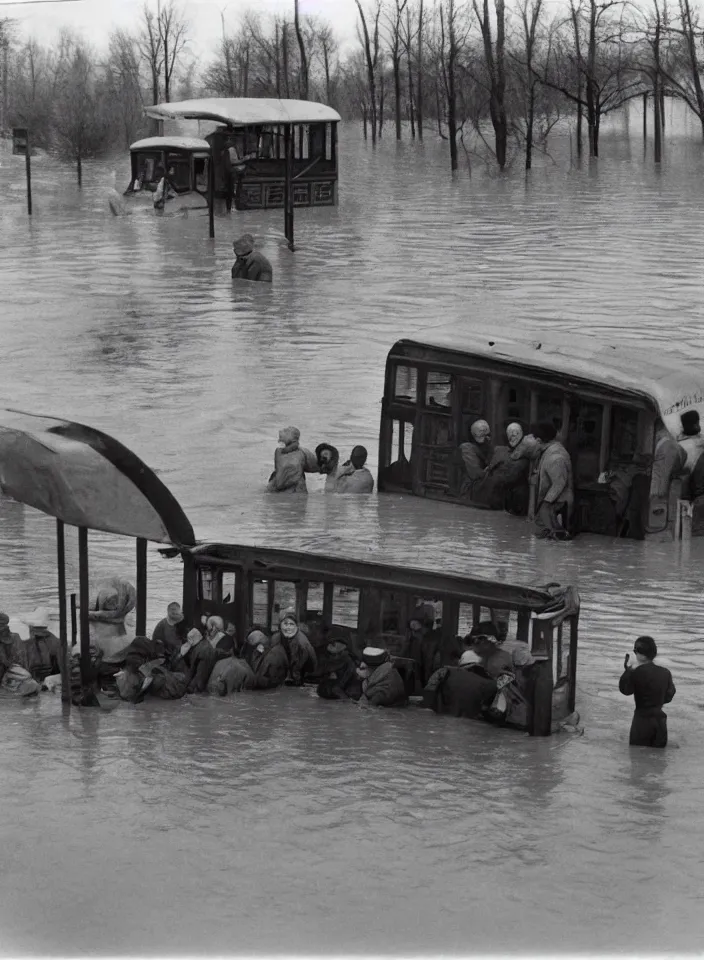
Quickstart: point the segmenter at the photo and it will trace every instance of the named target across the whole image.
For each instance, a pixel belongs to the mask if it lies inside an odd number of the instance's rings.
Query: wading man
[[[672,700],[676,691],[670,671],[653,663],[658,653],[655,641],[650,636],[641,636],[634,642],[634,652],[637,664],[629,665],[630,655],[625,655],[624,670],[619,682],[619,690],[626,696],[634,695],[635,709],[630,732],[629,744],[640,746],[665,747],[667,743],[667,717],[661,707]]]

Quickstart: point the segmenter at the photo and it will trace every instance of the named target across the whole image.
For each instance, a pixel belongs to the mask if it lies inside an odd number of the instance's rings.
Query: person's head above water
[[[252,253],[254,246],[254,238],[249,234],[245,234],[233,242],[233,249],[237,257],[245,257]]]
[[[557,429],[552,421],[544,420],[546,421],[541,421],[531,426],[531,434],[542,443],[547,444],[555,440],[557,436]]]
[[[279,625],[279,631],[284,638],[289,639],[293,638],[299,632],[299,625],[297,616],[294,610],[289,609],[283,612],[280,618]]]
[[[366,448],[364,446],[358,445],[353,448],[350,459],[353,466],[357,469],[361,469],[365,464],[368,456]]]
[[[642,663],[654,660],[657,656],[657,646],[653,638],[649,636],[639,636],[634,643],[634,652],[639,662]]]
[[[330,473],[339,462],[339,451],[333,446],[326,443],[322,443],[317,446],[315,452],[319,467],[321,473]]]
[[[519,423],[513,422],[506,427],[506,435],[509,447],[513,449],[520,443],[523,438],[524,434],[523,428]]]
[[[278,437],[279,442],[285,445],[289,445],[294,443],[298,443],[300,439],[300,431],[298,428],[291,426],[280,429]]]
[[[473,441],[477,444],[482,444],[490,441],[491,434],[491,429],[487,421],[482,419],[479,419],[472,423],[470,429],[470,434]]]
[[[680,417],[683,433],[687,436],[695,436],[701,434],[700,419],[699,413],[695,410],[688,410],[681,414]]]

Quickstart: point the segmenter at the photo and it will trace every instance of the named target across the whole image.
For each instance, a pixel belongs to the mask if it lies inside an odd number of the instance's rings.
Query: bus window
[[[471,632],[474,621],[474,611],[473,604],[465,603],[460,602],[459,607],[457,629],[457,636],[464,637]]]
[[[552,422],[559,434],[562,425],[563,399],[561,394],[548,394],[538,393],[537,416],[538,421],[548,421]]]
[[[453,421],[450,417],[444,416],[435,417],[431,415],[424,415],[421,420],[420,433],[422,444],[432,446],[446,446],[455,444],[455,426]]]
[[[413,428],[413,424],[403,421],[394,420],[392,434],[391,459],[392,463],[404,460],[410,461],[412,448]]]
[[[268,614],[268,581],[257,580],[252,583],[252,597],[251,622],[266,630],[270,629],[270,624]]]
[[[405,366],[398,366],[395,368],[394,393],[393,391],[394,400],[404,402],[415,403],[417,398],[417,368]]]
[[[190,159],[179,154],[167,154],[167,170],[174,170],[169,175],[169,182],[177,192],[184,192],[191,189],[190,174]]]
[[[307,589],[306,612],[306,617],[313,616],[322,620],[323,613],[324,591],[324,584],[320,582],[309,582]]]
[[[199,571],[199,598],[202,600],[214,600],[215,577],[213,569],[208,567],[201,567]]]
[[[463,378],[460,383],[460,402],[462,413],[475,416],[482,416],[484,409],[484,385],[482,381],[471,380]]]
[[[452,401],[453,379],[451,374],[433,371],[428,371],[426,381],[426,387],[425,406],[432,408],[441,408],[447,410],[451,410],[452,406]]]
[[[197,191],[205,193],[208,188],[208,158],[196,157],[194,160],[195,187]]]
[[[612,408],[610,430],[609,460],[631,462],[636,452],[638,443],[638,411],[633,409],[614,405]]]
[[[342,626],[346,626],[353,629],[357,628],[359,612],[360,591],[355,588],[340,587],[336,586],[334,589],[333,602],[333,623]]]
[[[501,410],[507,427],[508,422],[521,421],[527,424],[530,418],[530,391],[528,386],[520,383],[504,383],[502,390]]]
[[[231,604],[235,602],[236,590],[236,576],[234,571],[225,571],[222,573],[221,584],[221,602],[225,604]]]
[[[279,620],[284,612],[291,609],[296,610],[297,601],[296,586],[294,582],[280,581],[276,580],[274,588],[274,595],[271,614],[271,619],[272,629],[278,629]]]

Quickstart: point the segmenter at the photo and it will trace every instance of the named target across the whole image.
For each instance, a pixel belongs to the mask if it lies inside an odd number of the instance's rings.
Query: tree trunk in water
[[[367,120],[367,109],[366,104],[363,104],[362,107],[363,133],[363,137],[365,141],[368,139]]]
[[[278,20],[275,24],[275,58],[276,90],[277,98],[281,99],[281,62],[280,51],[279,28]]]
[[[400,58],[397,53],[393,62],[394,86],[395,109],[396,139],[400,141],[402,139],[401,120],[401,91]]]
[[[647,139],[647,106],[648,96],[647,92],[643,92],[643,138],[645,143]],[[704,123],[704,119],[702,122]]]
[[[416,106],[418,130],[418,138],[422,143],[423,137],[423,27],[424,1],[420,0],[418,20],[417,72],[417,91]]]
[[[577,106],[577,116],[576,139],[577,154],[578,158],[582,158],[583,146],[583,112],[581,102]],[[578,95],[581,97],[581,88]]]
[[[661,103],[659,78],[656,72],[653,83],[654,128],[654,145],[653,158],[655,163],[660,163],[662,156],[661,127]]]
[[[290,99],[289,67],[288,54],[288,26],[285,21],[282,26],[282,55],[284,79],[284,86],[286,97],[286,99]]]
[[[380,84],[379,114],[378,119],[378,136],[380,140],[382,136],[384,118],[385,98],[385,81],[382,73]]]
[[[661,127],[663,134],[665,129],[665,99],[664,86],[665,85],[661,84],[660,91],[660,97],[661,119]]]
[[[441,102],[439,84],[438,78],[436,77],[435,87],[436,101],[436,115],[438,134],[441,138],[443,136],[442,125],[442,119]]]
[[[408,57],[408,88],[409,96],[408,101],[410,125],[411,125],[411,134],[413,140],[416,136],[415,119],[412,70],[410,57]]]
[[[534,124],[535,94],[533,85],[531,82],[530,91],[526,136],[526,148],[525,169],[530,170],[532,165],[533,132]]]
[[[294,0],[294,5],[295,29],[299,48],[300,58],[300,71],[299,84],[300,98],[304,100],[308,99],[309,78],[308,77],[308,63],[303,35],[300,27],[299,12],[299,5],[298,0]]]
[[[170,77],[168,59],[168,38],[165,34],[164,39],[164,78],[165,102],[170,102]]]
[[[77,155],[77,176],[78,186],[82,188],[82,160],[80,150]]]
[[[454,68],[454,64],[451,60],[448,71],[448,113],[447,118],[450,147],[451,169],[454,173],[458,168],[457,130],[456,119],[456,98]]]

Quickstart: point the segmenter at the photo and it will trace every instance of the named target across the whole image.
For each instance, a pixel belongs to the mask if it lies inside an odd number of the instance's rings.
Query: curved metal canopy
[[[205,98],[159,104],[145,107],[146,116],[156,119],[186,119],[209,120],[233,126],[245,126],[257,124],[301,124],[325,122],[339,122],[341,118],[339,113],[325,104],[310,101],[286,99],[256,98]]]
[[[205,140],[199,138],[174,136],[170,137],[160,137],[156,136],[142,139],[131,144],[130,151],[172,149],[190,151],[201,151],[210,152],[210,144]]]
[[[0,489],[12,498],[72,525],[164,543],[189,546],[196,542],[192,526],[174,496],[150,468],[119,441],[93,428],[69,421],[7,409],[0,411]]]

